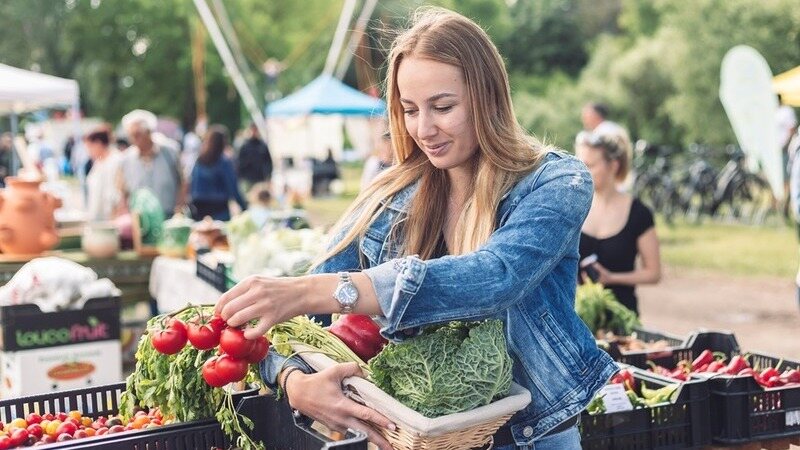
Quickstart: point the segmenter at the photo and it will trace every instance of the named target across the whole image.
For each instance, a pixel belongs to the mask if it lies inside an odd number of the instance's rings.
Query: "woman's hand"
[[[304,414],[322,423],[332,430],[345,433],[348,428],[361,431],[367,434],[369,441],[375,444],[382,450],[392,450],[392,447],[377,430],[377,428],[395,429],[395,425],[388,419],[374,410],[358,403],[345,396],[342,390],[342,382],[345,378],[355,376],[364,376],[357,363],[345,363],[333,366],[318,373],[305,375],[297,371],[291,373],[286,380],[285,390],[290,406]]]
[[[597,279],[593,281],[595,283],[602,284],[604,287],[610,284],[614,284],[614,273],[610,271],[603,266],[598,262],[594,262],[591,266],[597,273]],[[584,283],[592,282],[591,279],[585,270],[580,270],[581,278]]]
[[[215,305],[215,312],[220,315],[229,325],[234,327],[242,325],[254,320],[258,320],[258,324],[245,330],[245,338],[254,339],[265,334],[273,325],[283,322],[306,312],[301,310],[301,290],[298,278],[280,277],[251,276],[242,281],[221,296]]]
[[[614,284],[613,279],[613,273],[603,266],[599,262],[592,265],[598,273],[597,283],[601,284],[605,286],[610,284]]]

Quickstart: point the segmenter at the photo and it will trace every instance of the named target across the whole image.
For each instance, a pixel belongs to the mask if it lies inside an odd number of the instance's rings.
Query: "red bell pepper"
[[[791,383],[800,383],[800,372],[796,369],[787,369],[780,375],[780,379],[786,383],[786,384]]]
[[[769,367],[771,368],[766,368],[760,375],[761,379],[766,381],[770,380],[772,377],[781,375],[780,374],[780,372],[775,368]]]
[[[747,362],[746,358],[740,355],[734,356],[726,367],[724,373],[730,375],[736,375],[745,368],[750,366],[748,362]]]
[[[747,367],[743,369],[736,375],[739,376],[744,376],[748,375],[756,377],[758,380],[757,376],[760,374],[752,368],[751,367]]]
[[[715,373],[725,368],[725,364],[719,360],[711,362],[705,371],[708,372]]]
[[[702,351],[700,355],[692,361],[691,368],[698,368],[705,365],[707,367],[714,359],[714,353],[710,350],[707,349]]]
[[[671,378],[683,381],[686,381],[688,378],[686,373],[684,369],[680,367],[678,367],[670,372],[669,375]]]
[[[768,388],[779,387],[784,385],[784,382],[778,377],[780,376],[773,376],[768,379],[762,376],[762,378],[761,376],[762,381],[766,380],[763,384],[765,385],[764,386]]]
[[[630,371],[626,369],[622,369],[610,379],[610,384],[622,384],[626,389],[633,390],[635,389],[635,380],[633,375]]]
[[[348,314],[343,315],[329,327],[328,331],[336,336],[341,340],[357,355],[364,361],[368,361],[379,353],[388,341],[381,336],[380,329],[370,317],[366,315]]]

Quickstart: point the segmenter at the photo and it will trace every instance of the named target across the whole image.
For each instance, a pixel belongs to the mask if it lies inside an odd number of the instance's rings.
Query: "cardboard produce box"
[[[29,304],[0,307],[0,329],[0,397],[8,398],[118,382],[122,380],[122,371],[120,337],[120,297],[90,299],[82,309],[43,313],[38,306]]]

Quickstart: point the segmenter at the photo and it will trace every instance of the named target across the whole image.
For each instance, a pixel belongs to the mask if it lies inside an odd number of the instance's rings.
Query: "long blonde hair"
[[[497,208],[503,195],[535,168],[546,151],[545,147],[522,130],[513,113],[507,74],[501,57],[489,37],[476,23],[457,13],[439,8],[421,8],[415,13],[411,27],[395,39],[390,52],[386,86],[389,123],[396,165],[387,170],[359,195],[331,232],[333,237],[345,230],[344,235],[323,257],[323,261],[339,253],[355,240],[363,237],[367,229],[386,207],[393,196],[407,186],[419,181],[419,185],[409,207],[399,253],[429,259],[434,256],[444,228],[449,187],[446,171],[435,168],[405,129],[403,109],[396,78],[401,61],[412,56],[452,65],[462,70],[471,106],[472,120],[479,147],[474,158],[474,175],[465,204],[456,223],[452,254],[462,254],[476,250],[488,240],[495,228]]]

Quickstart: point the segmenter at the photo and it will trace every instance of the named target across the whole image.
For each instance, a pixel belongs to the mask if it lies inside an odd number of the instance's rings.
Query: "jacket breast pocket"
[[[360,251],[364,257],[366,257],[368,263],[367,267],[373,267],[379,264],[379,259],[383,244],[382,239],[378,239],[368,233],[360,240],[359,247]]]

